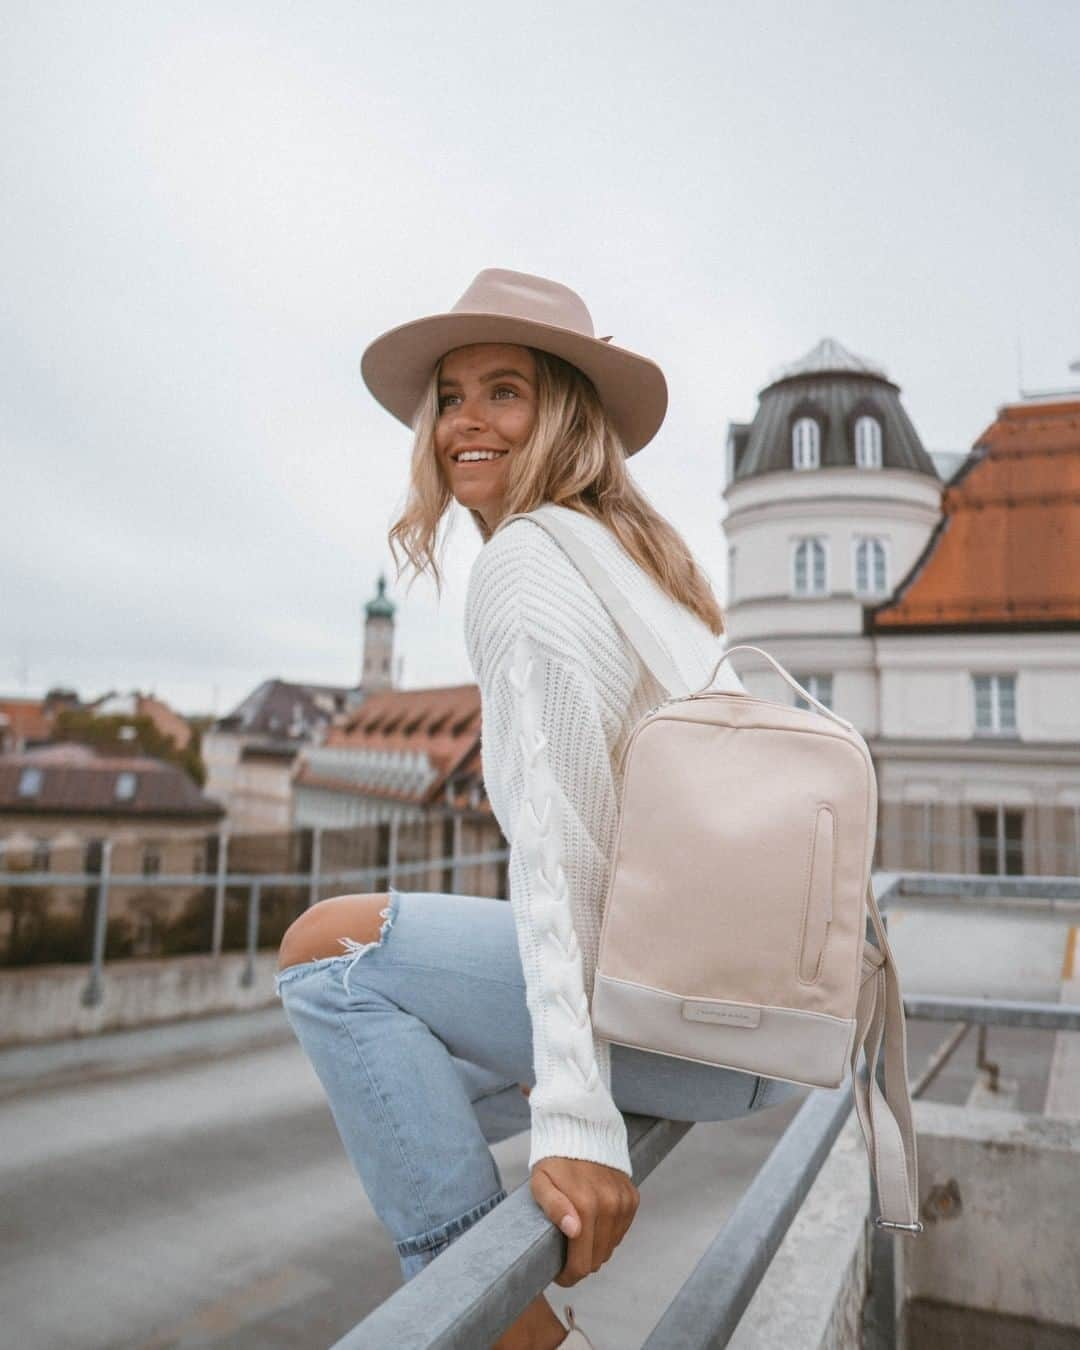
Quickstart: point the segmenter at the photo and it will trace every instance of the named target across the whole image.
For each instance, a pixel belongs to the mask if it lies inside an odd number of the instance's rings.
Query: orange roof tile
[[[481,701],[477,684],[407,690],[391,689],[369,695],[344,724],[330,728],[323,745],[335,749],[374,750],[391,753],[422,750],[438,774],[425,793],[426,801],[444,798],[447,780],[482,782],[480,741]],[[371,794],[374,789],[328,778],[302,756],[294,779],[299,783]],[[396,797],[403,795],[388,788],[379,788],[378,795]]]
[[[479,687],[474,684],[456,686],[402,690],[386,690],[370,695],[343,725],[329,729],[325,744],[332,747],[395,750],[424,749],[435,762],[450,755],[455,761],[461,757],[464,736],[474,737],[479,731],[481,709]]]
[[[1056,627],[1080,625],[1080,399],[1006,405],[976,443],[972,457],[945,491],[942,519],[923,554],[891,600],[871,612],[871,629],[878,632],[946,628]]]
[[[22,699],[0,700],[0,725],[8,729],[14,745],[20,745],[27,741],[45,741],[52,733],[53,715],[42,700]]]

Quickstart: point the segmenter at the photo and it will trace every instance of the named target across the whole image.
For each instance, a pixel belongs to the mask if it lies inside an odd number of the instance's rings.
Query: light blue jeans
[[[504,900],[430,892],[402,892],[392,888],[379,940],[369,945],[346,940],[344,954],[295,965],[279,973],[276,985],[290,1023],[324,1087],[339,1134],[378,1217],[392,1235],[406,1282],[507,1196],[489,1145],[530,1128],[530,1110],[519,1084],[534,1085],[531,1023],[511,907]],[[788,1098],[795,1089],[786,1083],[612,1044],[612,1095],[621,1111],[680,1120],[715,1121],[732,1118]]]

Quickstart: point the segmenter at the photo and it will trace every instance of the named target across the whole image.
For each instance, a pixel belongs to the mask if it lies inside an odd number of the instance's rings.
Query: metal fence
[[[81,1001],[89,1007],[101,1003],[108,964],[118,954],[109,938],[116,921],[116,893],[188,895],[188,906],[177,922],[184,929],[182,939],[157,955],[206,954],[217,958],[225,950],[241,950],[247,954],[240,982],[248,986],[254,981],[256,951],[276,945],[291,920],[317,900],[343,891],[380,892],[393,885],[404,889],[442,889],[454,894],[485,894],[504,899],[508,850],[504,848],[432,858],[403,842],[404,831],[396,819],[385,826],[333,831],[317,829],[269,838],[246,836],[238,850],[228,834],[212,836],[203,854],[213,861],[213,870],[146,873],[113,869],[115,843],[104,839],[96,852],[94,870],[29,870],[5,868],[4,848],[0,843],[0,907],[8,910],[7,965],[22,964],[11,956],[16,916],[14,897],[54,891],[79,893],[83,924],[78,953],[53,956],[91,967]],[[294,861],[300,856],[304,869],[275,870],[274,861]],[[361,865],[348,865],[351,855],[378,859]],[[267,912],[267,897],[273,898],[272,912]],[[486,876],[488,886],[477,888]]]
[[[125,829],[112,838],[44,841],[22,832],[0,839],[0,966],[92,962],[98,945],[108,962],[125,958],[245,951],[252,919],[252,883],[258,878],[257,946],[272,947],[303,907],[342,886],[379,891],[402,876],[413,889],[506,897],[507,843],[487,813],[449,812],[347,827],[300,827],[272,832],[180,831],[168,836]],[[878,864],[948,876],[930,862],[933,855],[975,859],[975,836],[897,832],[891,824],[879,833]],[[1077,807],[1074,831],[1054,846],[1040,837],[1038,867],[1028,868],[1029,876],[1053,869],[1058,875],[1080,869],[1080,811]],[[113,900],[102,918],[100,903],[102,888]],[[1015,857],[1004,858],[1000,875],[1010,874]]]
[[[402,1350],[468,1350],[494,1341],[556,1276],[565,1263],[566,1240],[536,1206],[526,1182],[336,1344],[336,1350],[378,1350],[392,1344]],[[850,1084],[836,1090],[811,1092],[734,1210],[644,1344],[646,1350],[702,1350],[726,1346],[853,1107]],[[92,954],[83,1000],[88,1006],[102,999],[109,895],[118,888],[149,885],[211,887],[214,898],[209,952],[220,954],[228,892],[245,895],[245,961],[240,980],[251,984],[260,940],[260,902],[266,887],[299,888],[299,909],[339,890],[421,889],[433,866],[449,865],[453,883],[479,865],[506,866],[505,848],[432,861],[401,861],[395,832],[385,861],[373,866],[324,869],[316,848],[307,872],[231,872],[226,849],[220,851],[215,872],[146,876],[114,875],[106,844],[98,872],[0,874],[0,883],[25,887],[72,886],[94,888]],[[874,876],[874,891],[884,915],[899,902],[947,902],[977,909],[1044,914],[1080,923],[1080,877],[1050,878],[879,873]],[[1000,1026],[1080,1031],[1080,1005],[909,995],[904,1000],[908,1019],[957,1023],[911,1088],[916,1097],[926,1090],[972,1027]],[[866,1345],[882,1350],[891,1344],[895,1315],[890,1234],[872,1231],[872,1274]],[[626,1116],[635,1183],[639,1185],[692,1127],[691,1123]],[[979,1064],[991,1068],[981,1042]]]

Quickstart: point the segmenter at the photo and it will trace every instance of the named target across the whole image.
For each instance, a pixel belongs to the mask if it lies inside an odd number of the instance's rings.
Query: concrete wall
[[[926,1231],[901,1249],[904,1296],[1074,1328],[1080,1328],[1080,1229],[1080,1120],[1057,1119],[989,1109],[976,1111],[937,1103],[916,1103],[920,1182],[920,1209]],[[945,1189],[955,1186],[951,1201]]]
[[[263,738],[242,733],[208,730],[203,738],[202,755],[207,771],[205,794],[223,805],[227,812],[226,826],[235,833],[285,832],[291,828],[292,761],[287,759],[244,760],[243,753],[249,741],[256,744]]]
[[[962,1325],[966,1309],[1080,1329],[1080,1227],[1080,1118],[1062,1119],[920,1101],[913,1104],[918,1141],[920,1215],[926,1228],[920,1237],[897,1239],[898,1302],[951,1307]],[[863,1303],[868,1288],[869,1233],[869,1165],[855,1115],[851,1116],[838,1138],[729,1343],[730,1350],[857,1350],[862,1342]],[[927,1350],[910,1342],[905,1350]]]
[[[103,1002],[92,1008],[85,1007],[80,1000],[88,980],[88,967],[71,965],[40,966],[0,973],[0,1046],[19,1045],[165,1022],[213,1013],[252,1009],[275,1003],[274,980],[277,952],[261,952],[256,959],[254,983],[248,988],[240,983],[247,959],[241,954],[227,954],[218,959],[203,955],[156,960],[131,960],[106,965]]]

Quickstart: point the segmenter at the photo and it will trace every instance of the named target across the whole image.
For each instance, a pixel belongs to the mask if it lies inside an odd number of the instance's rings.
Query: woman
[[[550,501],[584,534],[672,656],[691,688],[702,688],[716,666],[723,618],[706,580],[678,533],[646,502],[624,462],[656,434],[667,408],[666,382],[655,363],[594,336],[590,314],[573,290],[539,277],[491,268],[480,273],[452,310],[392,329],[367,348],[361,368],[374,397],[415,431],[409,501],[392,531],[418,572],[429,565],[440,584],[433,548],[438,524],[454,499],[468,509],[484,542],[470,573],[465,620],[467,647],[481,694],[484,779],[495,816],[509,844],[509,905],[485,898],[399,891],[324,900],[299,917],[282,940],[279,990],[292,1025],[327,1091],[338,1130],[376,1211],[393,1235],[406,1280],[506,1196],[489,1144],[531,1126],[530,1187],[538,1206],[569,1236],[567,1262],[555,1283],[568,1287],[601,1267],[626,1233],[638,1207],[622,1111],[686,1120],[726,1120],[789,1095],[785,1084],[604,1042],[593,1036],[588,1013],[621,789],[618,766],[626,739],[641,716],[665,695],[564,552],[537,522],[502,519]],[[497,1342],[497,1350],[590,1345],[580,1329],[568,1331],[541,1295]],[[719,687],[742,688],[724,666]]]

